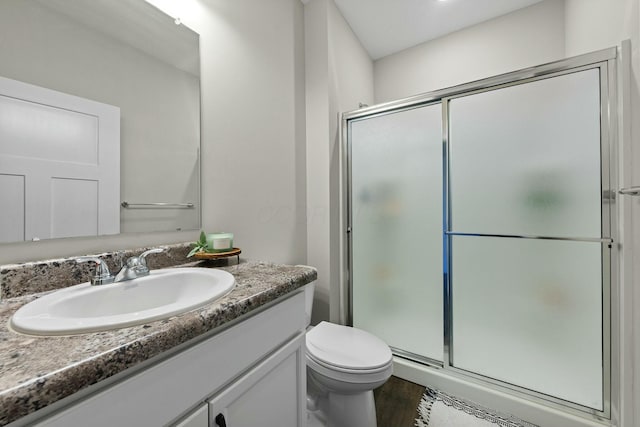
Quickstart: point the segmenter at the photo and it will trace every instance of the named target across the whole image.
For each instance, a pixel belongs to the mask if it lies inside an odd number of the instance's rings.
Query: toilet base
[[[317,409],[313,410],[309,409],[307,414],[308,422],[308,427],[377,427],[375,405],[373,392],[370,390],[365,392],[347,395],[330,392],[323,396],[317,397]]]

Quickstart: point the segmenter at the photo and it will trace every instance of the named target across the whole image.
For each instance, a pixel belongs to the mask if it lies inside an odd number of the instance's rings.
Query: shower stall
[[[612,386],[612,293],[617,293],[616,212],[614,192],[616,181],[616,48],[614,48],[343,114],[343,158],[345,281],[348,292],[346,308],[349,323],[384,338],[398,358],[443,374],[586,417],[604,420],[611,418]]]

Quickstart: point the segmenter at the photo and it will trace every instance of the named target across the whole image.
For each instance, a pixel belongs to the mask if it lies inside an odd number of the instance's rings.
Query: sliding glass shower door
[[[353,325],[373,332],[397,350],[427,359],[442,360],[443,351],[442,230],[442,111],[440,103],[351,122],[350,126],[351,176],[353,287]]]
[[[615,114],[615,51],[609,50],[428,94],[346,115],[348,220],[346,234],[350,296],[349,312],[353,325],[378,335],[392,347],[396,355],[443,369],[452,374],[575,410],[607,417],[611,412],[611,295],[615,282],[615,199],[611,193],[615,176],[612,145]]]
[[[603,236],[602,205],[600,123],[600,76],[598,68],[453,98],[447,100],[449,124],[449,217],[452,329],[451,366],[599,410],[603,410]]]

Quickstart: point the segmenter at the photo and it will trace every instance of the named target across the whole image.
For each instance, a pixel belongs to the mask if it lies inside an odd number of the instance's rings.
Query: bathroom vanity
[[[0,425],[23,426],[105,426],[124,425],[151,426],[285,426],[304,425],[306,421],[305,404],[306,383],[304,346],[305,320],[305,299],[302,287],[316,279],[316,269],[302,266],[286,266],[263,263],[245,263],[225,268],[236,278],[236,287],[226,296],[207,306],[167,319],[124,329],[72,336],[52,337],[33,337],[17,334],[4,327],[0,333]],[[12,314],[21,306],[39,296],[29,295],[0,301],[0,320],[5,325]]]

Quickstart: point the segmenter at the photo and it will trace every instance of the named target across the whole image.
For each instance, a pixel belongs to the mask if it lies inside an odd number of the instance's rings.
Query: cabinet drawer
[[[62,427],[88,425],[95,427],[111,427],[115,425],[166,425],[191,408],[198,402],[203,401],[291,338],[305,329],[304,293],[298,293],[263,311],[178,354],[97,393],[35,425],[42,427]]]

